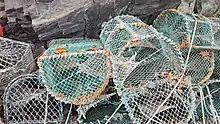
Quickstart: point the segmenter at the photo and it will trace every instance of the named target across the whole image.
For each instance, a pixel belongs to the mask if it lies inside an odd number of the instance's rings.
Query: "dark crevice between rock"
[[[86,31],[87,27],[87,22],[88,24],[86,14],[84,12],[84,24],[85,22],[84,29],[83,38],[86,39],[87,29]]]

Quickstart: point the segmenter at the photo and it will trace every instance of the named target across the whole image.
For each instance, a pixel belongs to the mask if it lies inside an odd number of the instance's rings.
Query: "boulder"
[[[195,4],[196,0],[181,0],[181,3],[179,7],[177,8],[180,10],[184,12],[186,12],[193,13],[194,11]]]
[[[195,12],[196,12],[205,16],[210,16],[208,17],[212,16],[220,10],[220,0],[196,0]]]
[[[177,8],[182,0],[168,0],[164,1],[158,0],[145,0],[147,1],[141,0],[18,0],[5,0],[11,2],[6,2],[7,9],[19,6],[23,6],[24,10],[24,13],[30,13],[33,21],[34,30],[37,32],[38,36],[41,41],[46,41],[51,40],[57,38],[66,38],[64,37],[70,38],[75,37],[94,38],[98,38],[101,28],[102,23],[113,17],[117,15],[128,14],[136,16],[140,18],[149,24],[151,24],[157,15],[163,10],[170,8]]]

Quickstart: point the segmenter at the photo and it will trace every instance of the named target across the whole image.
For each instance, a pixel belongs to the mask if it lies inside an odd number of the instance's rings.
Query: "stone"
[[[0,124],[2,124],[1,121],[2,123],[2,119],[4,115],[3,110],[4,112],[3,107],[3,102],[1,98],[0,100]]]
[[[193,13],[194,11],[195,4],[196,0],[181,0],[181,3],[179,7],[177,8],[180,10],[187,13]]]
[[[220,11],[219,6],[220,8],[220,0],[196,0],[195,11],[196,12],[205,16],[209,16],[209,17],[214,15],[219,9]]]
[[[177,8],[181,2],[181,0],[168,0],[161,2],[161,0],[149,0],[145,1],[141,0],[19,0],[19,2],[16,0],[5,0],[11,2],[6,2],[7,8],[11,8],[23,5],[24,9],[24,13],[30,13],[31,17],[32,17],[34,29],[37,33],[40,40],[44,42],[49,41],[56,38],[70,38],[75,37],[94,38],[98,38],[101,28],[102,23],[106,21],[115,16],[125,14],[130,14],[138,17],[149,24],[151,24],[158,14],[163,10],[171,8]]]

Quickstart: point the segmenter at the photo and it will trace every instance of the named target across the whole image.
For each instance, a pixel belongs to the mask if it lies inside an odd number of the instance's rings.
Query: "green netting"
[[[113,57],[112,57],[114,81],[116,86],[117,92],[122,98],[122,102],[126,107],[133,122],[134,123],[146,123],[151,116],[153,115],[148,115],[150,111],[153,114],[158,107],[165,99],[170,92],[173,87],[177,82],[182,71],[184,64],[184,60],[180,51],[177,47],[176,43],[164,36],[157,32],[154,28],[146,26],[141,27],[141,29],[136,29],[132,26],[132,35],[138,36],[134,45],[130,40],[121,40],[120,37],[113,37],[123,35],[122,30],[126,31],[126,25],[130,25],[127,22],[132,21],[131,16],[127,16],[126,21],[122,19],[125,16],[120,16],[113,19],[111,19],[119,22],[119,27],[113,28],[114,29],[120,28],[117,30],[111,30],[109,34],[108,38],[104,39],[104,46],[113,53]],[[177,109],[169,106],[171,110],[165,111],[169,114],[173,112],[168,113],[174,109],[180,112],[178,117],[170,116],[156,115],[156,117],[161,116],[161,118],[157,122],[163,123],[167,122],[168,123],[173,121],[178,122],[188,118],[188,114],[185,109],[181,107]],[[149,81],[161,78],[168,81],[173,78],[177,81],[171,81],[170,84],[171,84],[170,89],[166,87],[160,88],[157,93],[157,89],[151,91],[147,89],[150,88],[150,89],[155,87],[154,83],[147,82]],[[120,52],[116,52],[112,49],[108,49],[115,46],[114,42],[121,43],[121,46],[116,49]],[[112,26],[110,20],[110,24],[106,23],[104,30],[108,29]],[[158,93],[158,97],[162,98],[159,102],[157,98],[149,94],[154,94]],[[127,100],[135,98],[139,105],[132,103],[134,101]],[[181,82],[180,85],[177,89],[181,89],[183,84]],[[178,105],[182,103],[175,102],[175,99],[173,102]],[[128,61],[124,61],[125,57],[129,58]],[[143,108],[138,108],[140,103]],[[127,41],[132,44],[127,45]],[[100,34],[101,38],[105,35]],[[162,91],[164,90],[168,91],[165,93]],[[142,94],[141,95],[142,91],[146,94]],[[143,113],[139,111],[146,111]],[[138,91],[141,92],[139,95]],[[122,18],[120,20],[117,18]],[[115,32],[119,30],[119,32]],[[148,109],[148,111],[144,110]]]
[[[220,18],[220,9],[219,11],[215,13],[214,17]]]
[[[186,60],[188,53],[188,48],[190,47],[191,39],[192,41],[193,40],[193,50],[191,54],[190,55],[189,62],[187,68],[187,74],[185,75],[191,76],[192,80],[192,83],[203,83],[209,79],[213,72],[214,68],[214,52],[213,50],[218,48],[214,48],[213,43],[214,45],[214,36],[213,34],[211,22],[206,18],[200,15],[189,14],[185,14],[173,9],[169,10],[167,10],[160,14],[156,20],[155,20],[153,25],[158,31],[163,33],[166,36],[170,38],[175,42],[178,44],[178,48],[180,49],[183,54],[183,56]],[[193,39],[192,39],[193,34],[194,31],[195,33]]]
[[[89,42],[89,44],[94,43],[95,46],[97,46],[97,48],[103,48],[100,46],[101,44],[100,40],[94,39],[84,40],[86,39],[80,38],[59,38],[61,39],[56,39],[52,40],[49,44],[49,48],[51,45],[55,45],[58,46],[63,44],[67,44],[76,43],[77,42],[80,46],[79,42],[85,42],[83,43],[82,44],[86,43],[87,42]]]
[[[82,40],[74,40],[76,41],[69,39],[55,39],[57,40],[53,40],[50,46],[50,48],[45,51],[44,55],[45,55],[49,54],[50,56],[60,54],[71,53],[69,54],[74,53],[78,53],[82,52],[95,50],[102,49],[102,46],[99,41]]]
[[[214,44],[215,42],[214,46],[220,48],[220,19],[218,18],[210,18],[210,20],[211,22],[214,35]],[[215,53],[215,69],[213,75],[213,76],[215,79],[219,79],[220,77],[220,50],[216,50]]]
[[[194,83],[200,82],[201,83],[206,82],[210,78],[213,73],[214,67],[215,67],[214,62],[214,53],[213,51],[205,50],[193,50],[190,54],[189,61],[187,65],[186,75],[192,76],[191,81]]]
[[[206,86],[202,89],[203,93],[204,94],[200,94],[200,97],[201,101],[198,105],[196,109],[197,114],[198,118],[198,120],[203,120],[201,119],[205,118],[205,120],[211,120],[217,123],[218,123],[219,120],[218,119],[220,115],[220,81],[218,80],[210,80]],[[204,112],[202,111],[203,109],[204,111]],[[204,118],[203,116],[204,113]]]
[[[206,18],[203,16],[199,15],[185,14],[180,12],[176,10],[170,9],[172,10],[167,10],[160,14],[154,22],[153,26],[160,32],[161,32],[166,36],[170,38],[175,41],[179,45],[180,49],[182,49],[186,47],[189,47],[190,40],[194,30],[195,24],[195,17],[197,21],[195,36],[193,43],[194,46],[212,46],[210,45],[214,42],[212,28],[211,24],[208,18]]]
[[[88,102],[91,102],[104,91],[105,87],[107,86],[110,74],[110,66],[109,53],[106,51],[101,49],[100,46],[101,46],[99,42],[95,42],[85,40],[77,42],[72,42],[60,44],[55,43],[51,45],[49,49],[39,58],[38,63],[40,70],[40,74],[49,91],[58,99],[66,102],[76,104],[74,105],[84,104]]]
[[[121,103],[117,102],[111,102],[105,101],[107,102],[101,102],[96,105],[94,106],[96,107],[92,107],[86,112],[85,117],[80,119],[80,124],[105,124],[109,118],[115,111],[119,105]],[[120,108],[111,120],[110,123],[113,124],[132,124],[132,121],[131,121],[129,116],[124,106],[121,106]]]
[[[217,80],[218,79],[220,78],[220,51],[216,51],[215,54],[215,67],[214,74],[213,74]]]

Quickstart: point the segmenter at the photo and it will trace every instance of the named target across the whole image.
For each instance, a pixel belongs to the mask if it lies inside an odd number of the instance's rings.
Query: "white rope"
[[[145,117],[150,118],[150,117],[145,114],[141,109],[139,109],[141,114],[143,114]],[[155,120],[153,118],[153,121],[159,124],[163,123],[162,122],[158,122],[160,121],[159,117],[158,119],[157,117],[155,118],[159,120],[159,121]],[[139,108],[138,104],[132,97],[132,101],[136,104],[136,106]]]
[[[205,124],[205,117],[204,106],[204,102],[203,104],[204,100],[204,95],[201,87],[199,87],[200,97],[201,95],[201,99],[200,103],[201,101],[202,114],[202,118],[203,124]]]
[[[108,124],[112,118],[113,118],[116,113],[120,108],[123,104],[124,103],[121,103],[114,112],[106,122],[105,124]]]
[[[68,120],[69,120],[72,108],[73,104],[71,104],[68,114],[67,118],[66,119],[65,124],[68,124]]]
[[[171,96],[176,89],[183,78],[184,76],[184,74],[186,71],[187,66],[189,59],[192,48],[195,35],[196,31],[197,24],[197,20],[195,16],[192,14],[195,20],[195,24],[193,32],[191,41],[190,46],[186,60],[186,62],[184,66],[183,73],[177,83],[174,87],[173,89],[168,96],[158,108],[151,118],[150,118],[146,124],[149,124],[151,121],[156,115],[166,102]]]
[[[211,97],[212,96],[210,92],[209,87],[206,85],[205,85],[208,93],[210,97],[208,97],[210,101],[210,105],[211,109],[210,109],[214,117],[214,119],[216,123],[217,124],[218,124],[219,120],[218,118],[218,121],[216,117],[218,116],[218,113],[217,113],[215,108],[213,104],[213,101]]]
[[[45,108],[45,113],[44,124],[48,123],[47,122],[48,108],[48,103],[49,97],[49,93],[47,92],[46,100],[45,103],[46,101]]]

